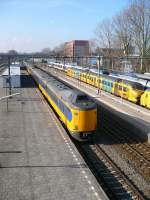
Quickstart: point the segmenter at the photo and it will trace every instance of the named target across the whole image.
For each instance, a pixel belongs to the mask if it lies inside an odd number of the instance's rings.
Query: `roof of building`
[[[87,40],[71,40],[73,41],[69,41],[64,44],[71,44],[72,43],[76,45],[88,45],[89,43],[89,41]]]

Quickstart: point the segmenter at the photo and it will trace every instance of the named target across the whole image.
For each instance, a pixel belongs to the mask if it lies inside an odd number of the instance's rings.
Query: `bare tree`
[[[59,45],[54,48],[54,51],[56,55],[60,56],[64,56],[65,55],[64,48],[64,43],[63,43]]]
[[[97,46],[97,43],[95,39],[91,39],[90,41],[89,39],[89,44],[90,54],[91,56],[95,54]]]
[[[111,49],[113,46],[113,41],[114,35],[112,21],[107,19],[105,20],[104,20],[98,24],[96,29],[95,32],[97,42],[99,47],[101,47],[106,48],[110,50],[109,53],[110,55],[111,53]]]
[[[146,57],[150,55],[150,0],[133,0],[131,4],[128,9],[128,20],[131,25],[132,34],[134,35],[134,41],[139,51],[141,58],[141,71],[145,70],[144,61],[144,57]]]
[[[49,48],[46,48],[42,49],[41,53],[43,54],[50,55],[51,53],[51,49]]]
[[[132,35],[131,26],[128,19],[128,11],[129,13],[128,9],[124,9],[126,10],[123,10],[120,14],[115,17],[114,18],[113,25],[114,23],[115,33],[115,43],[121,47],[119,48],[123,48],[124,50],[124,54],[127,55],[130,53],[133,53],[131,52],[132,40],[133,36]]]
[[[8,54],[13,55],[17,55],[19,53],[15,50],[10,50],[9,49]]]

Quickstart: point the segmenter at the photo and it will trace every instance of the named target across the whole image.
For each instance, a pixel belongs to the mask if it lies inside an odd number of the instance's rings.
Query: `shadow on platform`
[[[24,88],[36,88],[37,87],[32,77],[33,76],[27,75],[21,75],[20,78],[21,86],[19,87]]]
[[[97,133],[94,139],[94,143],[99,144],[111,145],[116,144],[137,144],[142,143],[149,142],[150,134],[150,123],[147,122],[142,119],[117,111],[107,106],[103,106],[102,104],[98,104],[98,126]]]

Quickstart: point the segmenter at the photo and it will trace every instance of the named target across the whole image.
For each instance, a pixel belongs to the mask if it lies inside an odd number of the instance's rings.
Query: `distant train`
[[[86,68],[83,69],[83,68],[75,66],[67,65],[67,68],[65,65],[59,63],[59,68],[57,63],[53,63],[53,65],[50,65],[58,69],[61,67],[65,73],[69,76],[84,82],[101,89],[114,95],[119,96],[130,101],[141,105],[147,108],[150,108],[150,89],[146,89],[145,91],[144,85],[143,85],[135,79],[133,80],[128,78],[128,80],[124,77],[115,76],[111,76],[104,74],[99,74],[90,71]]]
[[[59,81],[55,78],[44,71],[38,68],[34,67],[29,67],[28,65],[28,71],[32,76],[37,84],[39,88],[52,106],[73,137],[78,140],[81,141],[89,140],[94,132],[96,131],[97,123],[97,106],[95,102],[88,96],[84,93],[77,90],[71,88]]]
[[[137,103],[138,102],[141,95],[144,91],[144,90],[143,86],[139,83],[134,82],[122,79],[114,78],[116,77],[111,77],[107,75],[103,75],[97,76],[96,74],[92,73],[88,73],[81,71],[80,70],[80,75],[79,72],[72,68],[68,68],[67,72],[67,76],[68,75],[74,78],[78,78],[76,77],[78,76],[80,80],[94,86],[99,88],[105,91],[116,95],[124,98],[135,103]],[[78,75],[76,75],[77,73]]]

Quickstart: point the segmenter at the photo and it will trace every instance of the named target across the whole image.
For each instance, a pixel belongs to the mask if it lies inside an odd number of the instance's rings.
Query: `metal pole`
[[[64,70],[65,68],[65,56],[64,58]]]
[[[122,91],[121,100],[123,104],[123,78],[122,80]],[[122,64],[122,72],[124,72],[124,66]]]
[[[98,81],[99,79],[98,86],[98,94],[100,94],[100,55],[98,58]]]
[[[10,61],[10,57],[8,57],[8,71],[9,85],[9,95],[11,95],[11,75],[10,72],[11,74],[10,69],[10,63],[11,65]]]
[[[112,73],[114,69],[114,61],[112,57]]]
[[[6,96],[0,98],[0,101],[4,99],[6,99],[7,105],[7,113],[8,111],[8,99],[12,97],[20,94],[21,93],[14,93],[16,94],[8,95],[6,93]]]

